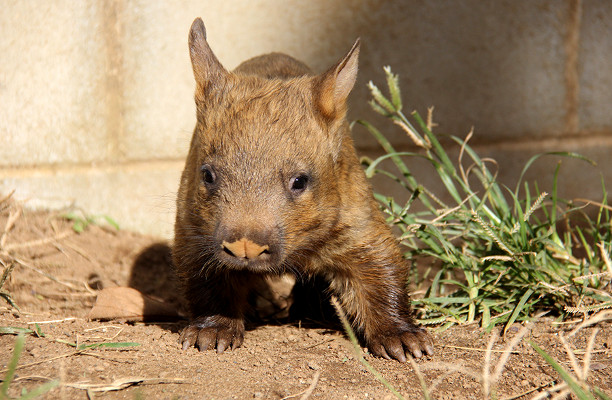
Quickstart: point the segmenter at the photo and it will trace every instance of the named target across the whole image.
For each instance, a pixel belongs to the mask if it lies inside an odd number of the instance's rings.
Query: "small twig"
[[[316,371],[314,376],[309,387],[308,388],[304,393],[300,399],[301,400],[306,400],[310,397],[314,390],[319,380],[320,374],[321,376],[321,371],[319,370],[317,371]]]
[[[23,260],[13,257],[14,260],[18,263],[25,267],[30,269],[42,275],[51,280],[67,287],[73,290],[78,290],[78,288],[71,284],[67,282],[64,282],[47,273]]]
[[[555,392],[562,392],[566,390],[567,390],[567,384],[563,382],[552,387],[550,389],[543,392],[531,399],[532,400],[539,400],[544,399],[550,397],[551,394]]]
[[[36,375],[31,375],[29,376],[23,376],[17,377],[12,380],[14,382],[16,382],[24,380],[35,380],[40,381],[44,380],[45,381],[50,381],[54,379],[48,377]]]
[[[21,243],[10,244],[2,247],[6,252],[11,252],[9,251],[20,249],[34,247],[43,245],[54,242],[63,239],[75,233],[72,231],[65,231],[55,236]]]
[[[32,366],[41,364],[59,359],[76,355],[83,352],[83,350],[78,350],[72,352],[52,357],[51,358],[17,366],[15,369],[20,369],[30,367]],[[2,369],[4,370],[0,370],[0,374],[2,374],[8,371],[8,369]]]
[[[595,342],[595,338],[598,332],[599,332],[599,328],[595,328],[590,338],[584,355],[582,375],[582,380],[586,381],[590,367],[592,354],[593,354],[593,350]]]
[[[448,345],[438,345],[439,347],[452,348],[456,349],[474,351],[485,352],[489,351],[492,353],[508,353],[519,354],[523,353],[523,352],[516,350],[500,350],[476,348],[458,346]]]
[[[587,326],[593,325],[606,320],[612,319],[612,310],[605,310],[596,314],[590,318],[584,321],[571,331],[568,335],[570,337],[576,334],[580,330]]]
[[[496,330],[494,330],[489,340],[486,351],[484,359],[483,372],[482,376],[483,388],[483,394],[485,399],[488,399],[490,395],[491,381],[491,373],[490,369],[491,361],[491,355],[492,347],[499,337],[499,332]]]
[[[477,381],[481,381],[481,374],[477,371],[471,369],[460,362],[453,363],[433,362],[421,365],[418,367],[422,370],[436,370],[447,371],[440,375],[430,384],[428,389],[429,393],[433,393],[440,384],[449,376],[455,373],[468,376]]]
[[[22,210],[20,207],[16,209],[16,211],[12,210],[9,214],[9,216],[5,225],[4,231],[0,237],[0,249],[3,249],[5,245],[8,233],[13,227],[18,218],[21,216]]]
[[[339,302],[334,295],[330,300],[337,313],[350,340],[353,346],[354,350],[359,362],[380,382],[388,389],[399,399],[403,400],[404,398],[382,375],[379,371],[378,371],[364,358],[360,347],[354,332],[352,329],[344,311],[341,307]]]
[[[596,246],[599,247],[602,258],[604,261],[607,267],[610,279],[612,279],[612,262],[608,253],[605,248],[605,246],[603,242],[600,243]]]
[[[493,377],[493,381],[496,382],[500,379],[503,370],[511,354],[509,350],[513,349],[531,329],[534,324],[530,323],[525,326],[514,336],[510,342],[506,347],[507,351],[503,353],[498,361]],[[538,318],[538,316],[535,317]]]
[[[76,320],[78,318],[74,317],[67,317],[67,318],[52,320],[41,321],[37,321],[27,322],[27,324],[47,324],[63,322]]]
[[[579,380],[582,380],[581,371],[579,367],[578,362],[573,351],[571,349],[567,341],[563,335],[559,335],[559,339],[561,342],[567,354],[571,364],[572,368],[574,371],[576,375]]]
[[[307,400],[310,396],[314,390],[318,382],[321,371],[316,371],[314,376],[309,387],[305,390],[301,392],[291,395],[282,398],[281,400],[286,400],[292,398],[294,398],[300,396],[300,400]]]
[[[89,256],[85,251],[75,244],[68,241],[67,241],[63,244],[65,245],[76,252],[88,261],[93,263],[94,264],[99,267],[100,263],[95,259]]]
[[[15,192],[15,189],[13,189],[10,193],[1,199],[0,200],[0,205],[1,205],[6,202],[12,197]]]
[[[84,331],[86,332],[90,332],[96,330],[104,329],[109,328],[113,328],[118,330],[113,336],[106,338],[108,337],[95,336],[87,337],[83,336],[84,339],[93,340],[91,339],[102,340],[111,341],[115,339],[118,335],[119,336],[124,329],[123,327],[107,326],[100,326],[102,327],[91,328]]]
[[[66,383],[65,386],[94,392],[104,392],[122,390],[135,385],[158,384],[177,384],[188,383],[187,380],[180,378],[120,378],[122,379],[117,379],[109,384],[95,384],[73,383]]]
[[[82,355],[85,356],[89,356],[104,360],[113,362],[118,363],[123,363],[132,364],[136,363],[136,362],[133,357],[127,358],[123,358],[111,357],[103,353],[87,352],[83,352]]]
[[[581,198],[576,198],[572,200],[575,201],[580,201],[586,203],[586,205],[593,205],[604,208],[608,210],[612,211],[612,207],[608,205],[598,202],[587,199]]]
[[[414,360],[411,354],[407,352],[407,358],[409,361],[416,375],[420,385],[423,391],[423,396],[425,400],[430,400],[430,393],[423,375],[418,365]]]
[[[332,337],[331,339],[327,339],[319,342],[315,344],[307,346],[302,348],[304,350],[313,348],[326,343],[332,342],[334,340]]]
[[[519,394],[515,395],[511,397],[504,398],[501,400],[515,400],[523,397],[527,395],[540,390],[544,388],[555,384],[554,380],[550,382],[528,390]]]

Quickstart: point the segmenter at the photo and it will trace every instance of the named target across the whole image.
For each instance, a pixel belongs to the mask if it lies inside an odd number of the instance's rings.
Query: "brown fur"
[[[406,350],[419,357],[425,352],[432,355],[433,343],[427,332],[415,325],[406,288],[407,266],[397,244],[382,216],[357,158],[346,119],[346,99],[355,81],[359,48],[359,41],[340,62],[321,75],[313,76],[304,64],[288,56],[276,53],[258,57],[243,63],[232,73],[226,71],[209,48],[203,23],[197,18],[191,28],[189,43],[196,84],[197,123],[179,188],[173,257],[192,315],[192,320],[180,337],[184,349],[196,344],[202,351],[212,346],[220,352],[240,346],[244,333],[244,317],[249,293],[261,277],[289,273],[299,276],[323,275],[330,283],[330,287],[374,354],[405,361]]]

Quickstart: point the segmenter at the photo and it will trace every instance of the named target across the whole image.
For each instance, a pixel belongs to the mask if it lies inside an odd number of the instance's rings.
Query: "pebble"
[[[310,369],[315,370],[319,370],[320,368],[320,366],[316,363],[309,361],[307,364]]]

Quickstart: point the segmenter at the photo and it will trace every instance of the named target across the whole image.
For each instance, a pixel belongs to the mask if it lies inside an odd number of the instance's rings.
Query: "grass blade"
[[[535,343],[529,340],[529,343],[555,370],[567,384],[571,390],[573,394],[577,396],[581,400],[594,400],[594,398],[591,394],[584,390],[580,384],[558,363],[547,353],[542,349]]]
[[[16,369],[20,356],[25,344],[25,337],[21,334],[16,338],[12,356],[8,364],[7,368],[7,372],[0,387],[0,398],[9,398],[8,393],[8,389],[10,384],[14,378]]]
[[[534,289],[528,289],[523,295],[520,300],[516,307],[514,309],[508,321],[507,322],[503,332],[506,333],[509,328],[516,320],[520,313],[523,309],[526,303],[530,296],[534,293]]]

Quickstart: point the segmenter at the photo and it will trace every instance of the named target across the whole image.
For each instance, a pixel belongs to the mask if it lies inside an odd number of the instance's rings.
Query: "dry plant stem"
[[[482,375],[483,391],[483,395],[485,399],[488,399],[490,395],[491,381],[490,375],[491,355],[492,348],[494,344],[497,340],[499,336],[498,330],[494,330],[491,334],[487,347],[484,359],[483,371]]]
[[[105,392],[121,390],[135,385],[168,384],[177,384],[188,383],[187,380],[180,378],[119,378],[109,384],[96,384],[68,383],[64,386],[95,392]]]
[[[586,203],[586,205],[594,205],[598,207],[604,208],[610,211],[612,211],[612,206],[598,202],[587,199],[581,198],[577,198],[572,200],[574,202],[578,201]]]
[[[0,200],[0,205],[2,205],[6,202],[12,197],[15,192],[15,189],[13,189],[10,193],[1,199]]]
[[[549,398],[553,393],[561,391],[561,392],[567,390],[567,384],[563,383],[557,385],[555,385],[548,390],[538,394],[538,395],[531,399],[532,400],[539,400],[547,398]]]
[[[14,260],[21,265],[34,271],[40,274],[53,281],[69,288],[73,290],[78,290],[79,288],[67,282],[64,282],[42,270],[36,267],[21,259],[15,258],[13,257]]]
[[[591,359],[595,342],[595,338],[599,331],[599,328],[595,328],[592,333],[588,343],[587,348],[584,355],[582,375],[584,380],[586,381],[590,367]]]
[[[53,378],[37,375],[32,375],[28,376],[22,376],[14,378],[12,381],[13,382],[23,381],[28,380],[45,381],[49,381],[53,380]]]
[[[83,352],[83,350],[79,350],[73,352],[67,353],[47,359],[34,362],[17,366],[15,369],[20,369],[25,368],[44,363],[53,361],[55,360],[73,356],[79,354]],[[0,374],[4,374],[9,370],[7,369],[2,369],[4,370],[0,370]]]
[[[558,394],[553,397],[552,396],[552,400],[563,400],[567,399],[571,392],[569,389],[565,389],[561,391]]]
[[[612,262],[608,253],[605,248],[605,246],[603,242],[600,243],[596,246],[599,247],[602,259],[603,259],[607,267],[609,275],[609,278],[612,279]]]
[[[30,325],[39,324],[48,324],[64,322],[76,320],[78,318],[74,317],[68,317],[66,318],[53,320],[39,321],[35,321],[27,322],[26,324]]]
[[[483,384],[483,394],[485,399],[489,399],[491,395],[491,390],[497,383],[500,379],[504,368],[513,350],[534,325],[530,323],[522,328],[512,339],[505,348],[497,362],[494,373],[490,376],[491,358],[492,348],[494,343],[496,342],[499,336],[497,331],[492,332],[485,355],[482,380]]]
[[[590,318],[584,321],[571,331],[568,335],[570,337],[576,334],[577,332],[585,327],[593,325],[603,321],[612,319],[612,310],[605,310],[596,314]]]
[[[429,391],[427,386],[423,375],[418,365],[414,360],[414,359],[411,354],[407,354],[408,361],[409,361],[418,379],[420,384],[423,391],[423,396],[425,400],[430,400],[430,391]]]
[[[321,371],[316,371],[314,376],[309,387],[304,391],[297,394],[288,396],[281,399],[281,400],[285,400],[296,397],[301,395],[300,400],[307,400],[311,395],[316,387],[317,384],[321,373]]]
[[[74,234],[74,231],[65,231],[53,237],[43,238],[44,239],[35,240],[23,243],[10,244],[2,247],[7,252],[14,250],[22,249],[27,248],[44,245],[50,243],[52,243],[65,238],[69,236]]]
[[[458,346],[448,345],[437,345],[440,347],[450,348],[462,350],[476,351],[479,352],[501,353],[504,353],[509,352],[515,354],[519,354],[523,353],[523,352],[515,350],[499,350],[487,349],[475,348]]]
[[[20,216],[22,212],[22,208],[17,208],[17,210],[12,210],[9,214],[4,230],[1,237],[0,238],[0,250],[4,249],[4,245],[5,246],[8,233],[13,227],[15,223]]]
[[[529,333],[533,326],[533,324],[529,323],[522,328],[515,336],[506,347],[506,352],[502,353],[502,354],[497,364],[494,375],[492,376],[493,382],[497,382],[500,378],[504,367],[509,358],[511,353],[510,350],[517,346],[526,334]]]
[[[577,360],[574,353],[570,347],[567,341],[563,335],[559,335],[559,339],[561,342],[567,354],[571,364],[572,369],[574,370],[578,380],[583,380],[582,371],[580,368]]]
[[[468,376],[478,381],[482,380],[481,379],[481,374],[479,371],[473,370],[460,363],[433,362],[429,362],[420,366],[421,370],[447,370],[449,375],[455,372],[459,372]],[[433,392],[433,383],[430,387],[430,392]],[[440,380],[439,377],[436,381]],[[436,383],[439,384],[440,382]]]
[[[519,394],[515,395],[511,397],[502,398],[501,400],[515,400],[523,397],[534,392],[536,392],[540,390],[549,386],[553,385],[554,382],[549,382],[551,383],[544,384],[534,388],[528,390]]]
[[[404,398],[377,370],[373,368],[371,364],[364,359],[360,346],[348,320],[336,297],[332,296],[330,300],[338,315],[353,346],[356,355],[358,359],[374,377],[393,393],[397,398],[403,400]]]
[[[468,369],[464,366],[460,364],[438,363],[432,363],[436,365],[429,364],[422,367],[422,369],[432,369],[447,370],[435,379],[429,386],[429,393],[433,393],[436,389],[446,378],[455,373],[464,374],[470,376],[476,380],[476,381],[480,381],[481,378],[478,373],[475,372]]]

